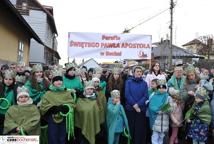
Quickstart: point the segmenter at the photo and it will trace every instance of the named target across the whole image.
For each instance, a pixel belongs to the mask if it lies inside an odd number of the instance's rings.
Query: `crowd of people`
[[[25,66],[21,63],[17,64],[4,65],[1,67],[0,80],[0,135],[40,135],[40,144],[64,144],[68,143],[87,144],[149,144],[174,144],[183,143],[204,144],[209,142],[214,143],[213,139],[214,135],[214,95],[213,91],[214,81],[214,69],[197,68],[192,65],[184,66],[180,65],[175,67],[172,73],[167,73],[161,69],[160,65],[157,61],[151,67],[149,71],[139,65],[129,68],[124,68],[118,65],[111,69],[79,67],[72,63],[68,63],[65,67],[59,65],[49,66],[43,66],[40,64],[36,64],[31,67]]]

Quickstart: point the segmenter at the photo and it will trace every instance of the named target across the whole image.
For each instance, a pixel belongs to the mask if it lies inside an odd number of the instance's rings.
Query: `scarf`
[[[57,87],[52,84],[49,86],[49,89],[54,92],[58,92],[63,91],[65,90],[65,86],[63,84],[61,87]]]

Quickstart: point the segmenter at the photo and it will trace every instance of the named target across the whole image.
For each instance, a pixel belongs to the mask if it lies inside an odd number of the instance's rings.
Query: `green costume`
[[[107,85],[105,81],[101,81],[99,85],[101,88],[104,95],[106,92],[106,85]]]
[[[75,101],[72,97],[71,95],[71,91],[67,90],[66,91],[64,86],[57,88],[52,85],[49,86],[51,87],[49,87],[51,91],[47,91],[43,98],[42,97],[42,102],[40,107],[41,115],[44,116],[48,110],[54,106],[66,105],[70,108],[69,109],[74,107],[75,105]],[[63,115],[59,113],[58,113],[54,115],[52,115],[53,119],[56,123],[56,124],[61,122],[65,116],[66,120],[67,133],[70,135],[68,137],[69,139],[71,134],[73,137],[73,128],[71,127],[74,127],[73,120],[73,118],[68,116],[72,116],[68,114],[67,115]],[[69,112],[70,114],[70,111]]]
[[[211,122],[211,109],[208,101],[206,100],[201,107],[196,116],[204,123],[205,123],[209,125]],[[185,120],[190,119],[194,119],[195,115],[194,109],[195,105],[195,102],[192,107],[190,107],[192,108],[188,110],[185,116]]]
[[[104,95],[98,95],[96,100],[92,100],[85,98],[79,98],[77,102],[75,116],[75,126],[81,129],[82,133],[89,142],[91,144],[95,144],[95,135],[99,133],[101,129],[100,126],[105,120],[105,113],[104,115],[106,105],[106,101],[104,97]]]
[[[39,90],[36,89],[32,87],[31,82],[32,81],[27,81],[25,84],[25,85],[29,90],[29,94],[31,98],[32,98],[34,103],[36,104],[40,102],[41,98],[43,97],[46,92],[47,89],[45,87],[43,82],[39,83]]]
[[[71,89],[77,89],[81,91],[83,91],[83,86],[79,78],[78,77],[72,78],[74,79],[69,79],[64,76],[63,77],[63,82],[66,88]]]
[[[5,115],[5,114],[9,108],[9,107],[15,103],[14,94],[13,90],[11,90],[8,92],[7,93],[8,88],[6,85],[5,90],[4,96],[5,95],[4,97],[0,97],[4,99],[0,99],[0,114]]]
[[[10,107],[5,115],[4,130],[4,134],[7,134],[18,127],[21,129],[22,128],[25,134],[30,135],[39,135],[40,133],[40,114],[38,109],[35,105],[31,104],[27,104],[29,105],[14,105]]]

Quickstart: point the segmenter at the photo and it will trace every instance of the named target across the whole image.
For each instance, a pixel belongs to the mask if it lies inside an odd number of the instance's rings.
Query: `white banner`
[[[109,34],[103,33],[105,34],[97,33],[87,33],[69,32],[68,37],[68,56],[71,58],[90,58],[111,59],[151,59],[151,45],[152,39],[151,35],[147,35],[127,34]]]

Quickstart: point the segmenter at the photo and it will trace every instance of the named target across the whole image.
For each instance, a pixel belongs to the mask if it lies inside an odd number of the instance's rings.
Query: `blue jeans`
[[[159,132],[153,131],[152,136],[152,144],[163,144],[164,136],[165,136],[164,132]]]

